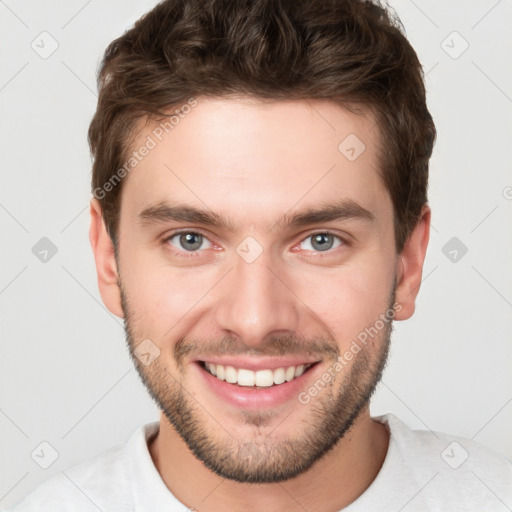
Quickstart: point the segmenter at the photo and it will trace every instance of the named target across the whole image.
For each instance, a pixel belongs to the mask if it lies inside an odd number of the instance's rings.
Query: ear
[[[431,211],[426,204],[422,209],[419,220],[405,243],[402,251],[398,258],[396,302],[401,304],[402,308],[395,316],[395,320],[404,320],[409,318],[414,314],[415,308],[415,300],[420,288],[424,261],[429,240]]]
[[[114,253],[114,247],[111,239],[106,229],[102,216],[101,206],[99,202],[96,198],[92,198],[90,205],[90,224],[89,237],[94,255],[97,272],[98,286],[103,302],[110,312],[119,317],[123,318],[124,314],[121,304],[121,296],[118,284],[118,271]]]

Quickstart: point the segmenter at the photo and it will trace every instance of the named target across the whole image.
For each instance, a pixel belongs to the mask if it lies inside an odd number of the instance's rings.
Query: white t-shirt
[[[382,468],[368,489],[356,500],[343,510],[347,512],[417,512],[421,511],[466,512],[504,512],[512,508],[512,461],[473,441],[436,432],[413,430],[391,413],[373,419],[388,425],[390,430],[390,443]],[[86,461],[52,477],[37,488],[15,507],[11,512],[96,512],[100,510],[104,512],[185,512],[189,509],[174,497],[165,485],[152,461],[147,442],[158,432],[159,422],[154,422],[139,427],[125,444],[113,447],[95,459]]]

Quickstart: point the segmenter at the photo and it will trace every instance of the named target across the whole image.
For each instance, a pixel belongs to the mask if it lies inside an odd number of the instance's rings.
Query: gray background
[[[0,210],[2,241],[0,281],[1,335],[0,442],[2,462],[0,476],[0,507],[8,507],[53,474],[126,440],[138,425],[158,419],[158,413],[138,379],[126,352],[122,322],[105,309],[98,293],[93,258],[88,239],[90,160],[85,134],[96,104],[95,72],[105,46],[153,5],[154,1],[84,0],[39,2],[0,0],[1,67],[0,76],[0,152],[2,159]],[[401,18],[427,74],[429,105],[438,129],[438,139],[431,165],[430,200],[433,211],[433,227],[416,314],[410,321],[396,323],[390,362],[372,405],[373,415],[393,412],[415,428],[438,430],[474,439],[512,458],[512,346],[510,332],[512,316],[512,208],[511,137],[512,115],[511,39],[512,1],[397,1],[391,2]]]

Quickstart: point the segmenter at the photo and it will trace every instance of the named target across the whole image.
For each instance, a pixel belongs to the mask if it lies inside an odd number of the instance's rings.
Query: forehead
[[[151,205],[161,202],[175,202],[192,204],[241,218],[251,218],[253,225],[258,218],[269,225],[273,216],[290,210],[339,199],[355,200],[379,216],[379,208],[389,208],[389,197],[378,172],[379,134],[373,115],[367,110],[357,115],[329,101],[304,100],[264,102],[246,97],[234,99],[197,97],[194,106],[186,108],[171,119],[140,126],[137,136],[131,145],[129,157],[136,154],[137,162],[125,179],[121,209],[133,216]],[[141,151],[144,146],[151,149]]]

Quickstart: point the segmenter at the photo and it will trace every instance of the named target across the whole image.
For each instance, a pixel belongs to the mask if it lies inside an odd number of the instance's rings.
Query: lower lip
[[[197,370],[207,386],[211,390],[222,399],[235,407],[252,410],[257,409],[275,407],[292,400],[298,401],[298,396],[301,391],[306,388],[307,382],[314,377],[320,367],[320,363],[316,363],[300,376],[290,381],[285,383],[264,388],[260,388],[241,386],[222,381],[212,375],[196,361],[193,365]]]

